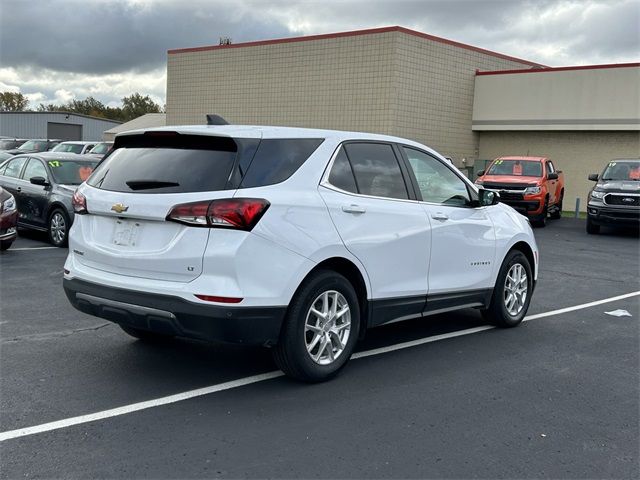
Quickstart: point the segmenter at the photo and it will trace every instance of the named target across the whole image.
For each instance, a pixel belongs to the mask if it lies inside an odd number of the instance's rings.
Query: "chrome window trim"
[[[346,191],[337,187],[330,183],[328,179],[335,160],[344,142],[350,142],[353,140],[345,140],[338,145],[331,157],[320,180],[319,185],[330,190],[340,193],[356,197],[363,198],[393,201],[436,206],[458,208],[472,208],[483,209],[488,206],[472,207],[468,206],[450,205],[442,203],[438,203],[409,199],[403,199],[391,197],[380,197]],[[471,186],[475,188],[477,194],[478,186],[474,184],[467,178],[458,174],[455,170],[447,165],[447,163],[438,158],[435,158],[449,168],[454,174]],[[408,147],[421,151],[420,148],[408,146]],[[367,142],[367,140],[357,139],[355,141]],[[401,147],[407,144],[396,144]]]

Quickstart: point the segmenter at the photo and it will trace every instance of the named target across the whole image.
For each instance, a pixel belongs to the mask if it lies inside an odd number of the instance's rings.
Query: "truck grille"
[[[523,191],[530,186],[535,186],[535,184],[527,185],[529,184],[504,184],[488,182],[485,182],[481,185],[485,188],[495,190],[504,190]]]
[[[625,206],[632,207],[636,207],[640,206],[640,196],[629,195],[621,194],[608,194],[604,196],[604,203],[608,205]]]
[[[500,197],[500,199],[504,201],[516,200],[523,200],[525,195],[521,194],[508,192],[499,191]]]

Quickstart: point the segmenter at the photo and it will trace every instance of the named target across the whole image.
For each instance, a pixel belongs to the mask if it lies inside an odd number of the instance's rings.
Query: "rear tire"
[[[147,342],[161,342],[166,341],[172,338],[172,336],[141,329],[136,328],[127,326],[119,325],[122,330],[129,335],[142,341]]]
[[[11,244],[12,245],[14,241],[13,239],[11,240],[0,241],[0,251],[5,251],[10,248]]]
[[[587,216],[586,225],[586,232],[589,234],[599,234],[600,232],[600,225],[593,223],[589,216]]]
[[[531,298],[533,283],[533,276],[530,263],[525,255],[517,250],[512,250],[507,255],[502,265],[498,276],[489,307],[482,311],[483,318],[489,323],[501,328],[510,328],[519,325],[525,317]]]
[[[296,293],[289,306],[278,343],[273,350],[274,359],[279,368],[288,376],[306,382],[319,382],[327,380],[336,375],[346,364],[352,353],[358,338],[360,323],[360,309],[357,295],[351,283],[341,275],[331,270],[319,270],[305,280]]]

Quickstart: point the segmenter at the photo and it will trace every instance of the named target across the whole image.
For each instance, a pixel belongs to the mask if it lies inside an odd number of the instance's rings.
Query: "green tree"
[[[6,92],[0,92],[0,111],[22,111],[27,109],[28,104],[28,100],[22,93],[18,92],[4,91]]]
[[[162,107],[156,103],[147,95],[143,96],[136,92],[136,93],[122,99],[122,103],[123,105],[122,110],[125,122],[148,113],[162,113]]]

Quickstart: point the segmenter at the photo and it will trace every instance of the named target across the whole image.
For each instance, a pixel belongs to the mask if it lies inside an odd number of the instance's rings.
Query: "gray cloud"
[[[257,40],[395,25],[399,25],[552,66],[638,61],[640,12],[640,0],[270,0],[0,0],[0,87],[16,89],[48,102],[72,94],[79,98],[92,95],[104,102],[115,102],[134,91],[151,94],[160,101],[164,102],[164,75],[167,49],[217,44],[220,36],[230,36],[235,43]]]
[[[26,1],[22,0],[3,0],[0,22],[0,55],[3,65],[17,67],[33,65],[55,70],[88,73],[109,73],[129,71],[148,71],[165,63],[167,49],[217,43],[220,36],[229,35],[236,41],[290,35],[289,30],[267,18],[258,18],[249,11],[235,8],[233,2],[206,1],[160,2],[156,4],[144,2],[73,0]]]

